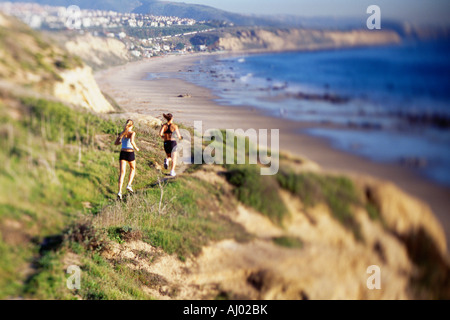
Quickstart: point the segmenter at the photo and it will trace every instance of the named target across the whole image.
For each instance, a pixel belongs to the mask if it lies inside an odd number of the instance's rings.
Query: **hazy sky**
[[[309,17],[314,16],[355,17],[360,17],[365,20],[368,16],[366,12],[368,6],[373,4],[378,5],[381,9],[382,17],[391,18],[413,22],[422,23],[442,23],[449,24],[450,12],[450,0],[345,0],[166,0],[171,1],[209,5],[221,9],[233,12],[241,13],[266,14],[292,14]]]

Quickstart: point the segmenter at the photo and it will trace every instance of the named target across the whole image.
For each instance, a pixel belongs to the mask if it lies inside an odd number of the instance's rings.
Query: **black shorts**
[[[169,141],[164,141],[164,149],[167,155],[171,155],[172,153],[177,151],[177,142],[173,140],[167,140]]]
[[[121,151],[120,154],[120,159],[118,160],[124,160],[129,162],[134,161],[135,161],[135,155],[134,151],[132,152]]]

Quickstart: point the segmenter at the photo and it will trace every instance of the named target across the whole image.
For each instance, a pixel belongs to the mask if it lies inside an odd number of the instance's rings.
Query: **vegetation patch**
[[[284,203],[279,194],[279,184],[274,176],[261,176],[259,166],[255,165],[228,165],[229,170],[226,175],[227,181],[235,187],[234,192],[238,200],[270,218],[275,223],[280,224],[288,211]]]
[[[281,187],[289,191],[300,198],[307,209],[321,203],[326,203],[330,209],[333,217],[345,227],[352,231],[356,239],[362,240],[362,236],[359,225],[355,219],[352,212],[352,205],[361,205],[361,200],[352,182],[348,178],[320,175],[313,173],[304,173],[298,174],[290,172],[290,173],[281,171],[276,177]]]
[[[272,239],[274,243],[280,246],[288,248],[301,248],[303,247],[303,243],[300,239],[293,237],[286,236],[282,236],[280,237],[276,237]]]
[[[185,260],[189,255],[201,253],[201,247],[211,242],[231,237],[244,242],[251,237],[239,226],[219,214],[211,214],[211,210],[217,203],[219,195],[212,192],[210,185],[198,179],[187,177],[179,177],[177,180],[148,188],[145,192],[134,195],[124,203],[117,203],[104,209],[95,219],[94,223],[97,228],[106,228],[111,239],[120,243],[126,240],[125,235],[130,232],[139,235],[139,238],[154,246],[162,248],[167,254],[177,254],[180,259]]]
[[[125,225],[126,226],[118,227],[113,227],[108,229],[107,232],[109,239],[113,240],[121,244],[125,242],[135,241],[140,240],[142,239],[142,235],[141,231],[137,230]]]
[[[412,260],[417,267],[417,272],[410,277],[410,286],[418,299],[446,300],[450,299],[450,268],[445,256],[443,257],[431,236],[422,228],[419,229],[411,231],[405,234],[395,234],[405,245],[410,259]]]

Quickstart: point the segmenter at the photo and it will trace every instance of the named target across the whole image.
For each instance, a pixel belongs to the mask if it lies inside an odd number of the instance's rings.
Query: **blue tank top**
[[[123,138],[122,141],[122,149],[134,149],[129,138]]]

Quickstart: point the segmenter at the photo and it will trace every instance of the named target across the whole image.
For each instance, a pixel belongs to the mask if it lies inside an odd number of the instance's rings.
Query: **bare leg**
[[[171,155],[166,153],[167,166],[169,166],[169,162],[173,159],[171,159]]]
[[[176,166],[177,158],[177,152],[172,152],[172,158],[173,158],[171,171],[174,171]]]
[[[120,166],[119,183],[119,193],[123,192],[122,191],[122,187],[126,170],[126,161],[124,160],[120,160]]]
[[[130,167],[130,171],[128,183],[128,186],[131,186],[134,178],[135,177],[136,169],[136,161],[132,161],[130,162],[129,163]]]

